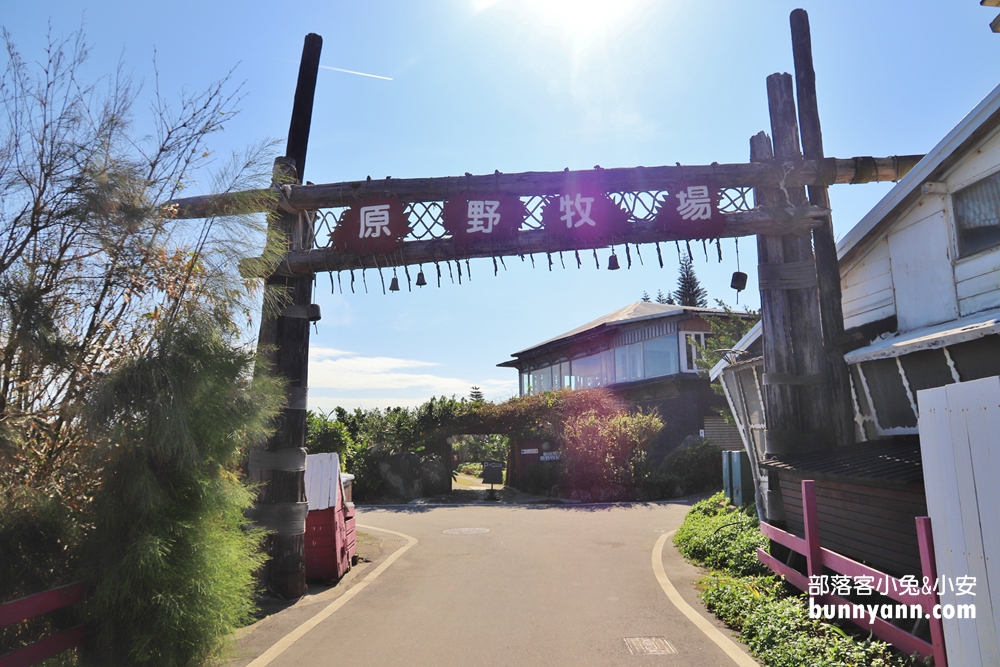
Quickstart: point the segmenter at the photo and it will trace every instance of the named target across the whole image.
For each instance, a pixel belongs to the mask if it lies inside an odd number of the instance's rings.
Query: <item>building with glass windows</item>
[[[512,354],[513,359],[497,365],[517,369],[520,377],[520,395],[526,395],[557,389],[580,389],[608,387],[638,407],[658,410],[666,425],[654,447],[654,456],[665,456],[688,436],[703,434],[725,446],[741,447],[740,434],[721,419],[713,408],[726,406],[724,397],[713,392],[709,380],[698,374],[696,344],[705,344],[712,334],[704,315],[727,316],[723,310],[643,302],[636,302],[554,338]]]

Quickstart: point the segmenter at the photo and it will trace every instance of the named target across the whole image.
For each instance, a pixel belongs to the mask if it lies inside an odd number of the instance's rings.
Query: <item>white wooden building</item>
[[[735,363],[721,362],[711,376],[722,381],[749,454],[757,465],[758,503],[766,520],[785,522],[793,533],[799,528],[793,511],[795,480],[805,478],[825,479],[830,495],[820,499],[821,533],[836,542],[830,548],[898,573],[910,569],[916,545],[911,518],[923,502],[932,520],[939,573],[949,578],[976,576],[977,620],[944,621],[950,665],[1000,665],[1000,615],[993,613],[1000,600],[1000,540],[995,522],[1000,510],[1000,354],[1000,89],[999,85],[904,177],[838,244],[847,342],[844,357],[849,367],[858,445],[820,456],[767,460],[762,449],[766,406],[761,390],[760,326],[755,327],[736,347],[752,352]],[[872,494],[868,506],[848,507],[847,492]],[[947,591],[942,603],[968,602]]]

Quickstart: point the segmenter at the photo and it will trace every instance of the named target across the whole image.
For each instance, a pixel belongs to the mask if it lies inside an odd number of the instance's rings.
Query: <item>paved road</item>
[[[651,557],[659,537],[679,525],[688,507],[683,504],[605,506],[497,505],[448,507],[365,508],[358,512],[358,524],[409,535],[418,541],[340,607],[271,660],[270,667],[301,667],[338,664],[382,666],[521,665],[534,666],[683,665],[687,667],[730,666],[737,664],[669,600],[654,573]],[[686,601],[707,617],[691,586],[699,571],[683,562],[668,542],[663,551],[663,570]],[[286,610],[283,624],[269,618],[272,628],[256,637],[257,653],[331,603],[324,601]],[[677,650],[673,655],[632,655],[624,638],[663,637]],[[383,559],[407,543],[404,538],[372,529],[359,529],[386,540]],[[341,586],[348,592],[378,568],[378,561]],[[486,529],[452,534],[453,529]],[[237,662],[247,664],[254,655]]]

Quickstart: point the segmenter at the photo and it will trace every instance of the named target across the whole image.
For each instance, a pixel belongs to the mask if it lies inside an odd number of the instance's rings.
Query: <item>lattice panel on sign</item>
[[[744,187],[740,188],[722,188],[721,193],[720,210],[724,213],[731,213],[749,211],[755,207],[750,204],[750,198],[754,188]]]
[[[542,212],[544,207],[548,201],[548,197],[536,196],[526,198],[522,198],[528,211],[525,221],[522,225],[521,230],[528,229],[530,230],[542,228]]]
[[[656,209],[659,204],[660,196],[666,191],[655,191],[653,192],[633,192],[609,193],[610,199],[629,213],[634,221],[647,222],[654,220]]]
[[[404,205],[404,211],[408,218],[412,230],[405,240],[424,240],[439,239],[447,236],[447,232],[442,223],[443,202],[434,201],[432,202],[415,202]]]
[[[337,223],[346,209],[346,207],[337,207],[339,208],[323,209],[315,212],[314,225],[314,248],[328,247],[331,245],[333,231]]]
[[[412,229],[406,241],[442,239],[448,236],[442,222],[443,201],[428,201],[407,203],[404,208]],[[660,199],[668,193],[661,190],[640,192],[614,192],[609,194],[612,200],[628,212],[633,220],[639,222],[649,222],[654,219]],[[331,234],[346,208],[341,207],[316,211],[315,242],[316,247],[328,247],[331,242]],[[725,213],[748,211],[753,208],[750,202],[753,188],[724,188],[721,192],[721,210]],[[522,230],[542,229],[542,211],[550,197],[543,196],[522,197],[527,213]]]

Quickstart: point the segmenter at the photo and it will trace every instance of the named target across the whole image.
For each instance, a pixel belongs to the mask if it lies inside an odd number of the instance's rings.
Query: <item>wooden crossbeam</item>
[[[395,195],[403,202],[443,201],[466,193],[485,193],[526,197],[558,194],[568,178],[595,180],[606,192],[644,192],[670,189],[684,183],[711,182],[720,187],[781,187],[898,181],[924,156],[908,155],[887,157],[826,158],[817,160],[790,159],[751,163],[620,168],[579,171],[537,172],[402,179],[385,178],[325,184],[292,185],[288,187],[285,205],[294,210],[313,210],[350,205],[366,196]],[[174,207],[177,218],[200,218],[214,215],[265,211],[269,201],[265,191],[201,196],[173,200],[167,204]]]
[[[400,249],[390,254],[373,257],[362,257],[352,253],[344,253],[331,248],[321,248],[289,252],[274,273],[281,276],[311,275],[317,272],[380,268],[464,259],[528,255],[538,253],[552,253],[590,250],[593,246],[575,245],[570,241],[552,239],[544,229],[521,231],[511,239],[489,245],[479,245],[457,250],[450,239],[404,242]],[[811,229],[823,223],[829,213],[828,209],[810,206],[806,208],[800,221],[793,227],[783,226],[762,209],[722,215],[725,221],[720,239],[760,234],[788,234]],[[615,238],[614,244],[640,244],[686,240],[683,235],[658,230],[653,222],[635,222],[627,234]],[[788,208],[789,215],[796,210]],[[596,247],[607,247],[610,243]]]

